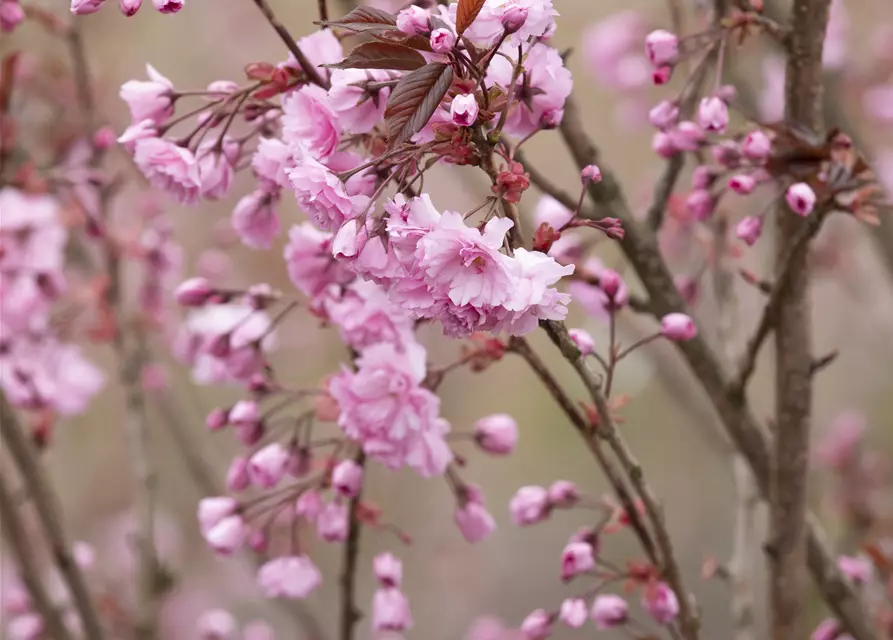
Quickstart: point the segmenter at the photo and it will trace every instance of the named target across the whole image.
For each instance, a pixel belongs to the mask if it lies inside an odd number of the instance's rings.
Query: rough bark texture
[[[770,607],[772,638],[776,640],[794,640],[808,636],[805,606],[808,585],[806,572],[807,544],[807,490],[812,393],[812,363],[808,251],[805,247],[791,256],[788,293],[779,306],[775,335],[776,357],[776,437],[770,485],[770,537],[769,541]],[[822,54],[831,0],[794,0],[786,73],[786,120],[819,134],[823,125],[822,100],[823,79]],[[780,267],[808,221],[781,205],[778,210],[778,258]]]

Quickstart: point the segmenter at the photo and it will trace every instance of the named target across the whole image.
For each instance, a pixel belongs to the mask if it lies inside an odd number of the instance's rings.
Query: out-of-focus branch
[[[745,456],[763,495],[768,493],[770,440],[742,396],[733,396],[728,393],[729,377],[702,336],[676,344],[713,405],[734,444]],[[619,245],[638,275],[649,295],[649,300],[657,315],[686,311],[686,306],[660,253],[654,235],[634,218],[616,178],[606,162],[599,162],[603,181],[589,185],[589,197],[601,214],[620,219],[626,233]],[[809,561],[811,570],[823,597],[856,640],[875,640],[877,636],[868,623],[868,618],[857,595],[842,577],[836,567],[834,558],[822,543],[824,535],[816,521],[811,519],[809,527],[810,545]],[[575,100],[571,97],[566,102],[560,132],[579,169],[596,161],[597,149],[585,130]]]
[[[358,509],[361,499],[361,492],[351,499],[349,509],[349,526],[347,538],[344,547],[344,554],[340,584],[341,593],[340,602],[341,610],[339,620],[339,640],[353,640],[355,626],[361,615],[356,604],[356,576],[360,537],[362,526],[358,513]],[[362,469],[365,465],[365,454],[361,449],[353,459]]]
[[[97,611],[92,601],[84,576],[73,558],[61,518],[61,508],[42,467],[33,443],[25,434],[17,416],[4,393],[0,392],[0,430],[11,457],[15,462],[26,486],[48,540],[54,560],[73,599],[74,605],[83,623],[86,636],[92,640],[102,640],[105,636]]]
[[[48,633],[59,640],[70,640],[73,636],[64,624],[57,609],[54,605],[41,581],[39,567],[33,556],[35,545],[28,539],[28,535],[16,506],[12,491],[8,489],[5,475],[0,469],[0,522],[5,537],[15,556],[21,578],[37,611],[40,615]]]
[[[324,88],[329,89],[329,83],[322,77],[297,44],[297,42],[287,29],[279,20],[274,13],[266,0],[252,0],[273,28],[277,33],[290,52],[294,55],[296,60],[310,82]]]
[[[807,636],[805,610],[807,591],[805,563],[807,555],[806,517],[812,399],[812,343],[809,264],[807,247],[798,247],[800,239],[809,232],[809,221],[780,205],[777,211],[777,222],[779,246],[777,279],[787,273],[787,291],[779,300],[775,332],[776,360],[776,434],[770,488],[770,534],[768,546],[771,632],[773,640],[785,640]],[[794,0],[785,81],[786,121],[819,134],[823,127],[822,101],[823,83],[822,55],[830,9],[830,0]]]

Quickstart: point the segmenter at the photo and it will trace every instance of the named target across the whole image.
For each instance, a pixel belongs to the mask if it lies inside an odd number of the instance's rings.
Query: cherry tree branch
[[[767,495],[769,486],[770,438],[758,422],[743,396],[729,393],[729,377],[715,354],[701,335],[676,344],[720,418],[735,446],[745,456],[763,495]],[[626,232],[620,247],[645,287],[656,315],[686,311],[686,305],[674,282],[672,275],[660,254],[654,234],[634,218],[616,178],[606,162],[599,162],[603,180],[589,185],[589,198],[601,214],[620,219]],[[809,522],[809,564],[814,578],[825,600],[856,640],[877,640],[877,635],[869,624],[868,617],[858,596],[837,570],[834,558],[823,543],[825,535],[814,518]],[[571,96],[566,102],[560,130],[565,143],[579,169],[593,163],[597,155],[597,149],[585,129],[575,100]]]
[[[358,510],[361,500],[362,487],[351,500],[349,508],[349,525],[347,537],[344,547],[344,556],[339,584],[341,592],[340,603],[341,609],[339,619],[339,640],[353,640],[355,626],[361,616],[356,603],[356,573],[359,554],[359,546],[362,524],[358,515]],[[361,449],[353,459],[360,467],[364,469],[366,458],[364,453]]]
[[[320,75],[318,71],[309,60],[298,45],[297,42],[284,25],[277,18],[266,0],[252,0],[279,36],[290,52],[294,55],[296,60],[310,82],[326,89],[329,89],[329,83]]]
[[[18,467],[48,540],[54,560],[73,599],[73,603],[84,626],[86,636],[92,640],[102,640],[105,636],[97,611],[92,601],[85,578],[73,558],[61,518],[61,506],[41,465],[34,443],[26,436],[17,416],[4,393],[0,392],[0,432],[7,446],[10,455]]]
[[[33,556],[34,545],[29,537],[16,506],[12,491],[8,489],[5,475],[0,469],[0,520],[5,539],[12,549],[18,565],[20,576],[38,613],[51,636],[60,640],[70,640],[72,636],[69,630],[63,623],[58,611],[40,580],[40,570]]]

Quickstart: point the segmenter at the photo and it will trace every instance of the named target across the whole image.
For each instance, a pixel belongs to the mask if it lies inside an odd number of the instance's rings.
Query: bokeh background
[[[408,637],[434,640],[462,638],[475,618],[491,614],[516,625],[534,607],[556,607],[573,590],[559,583],[559,555],[569,535],[588,520],[586,512],[561,512],[539,526],[520,529],[509,523],[507,504],[518,486],[571,479],[590,495],[600,495],[608,489],[584,445],[520,360],[510,357],[481,375],[452,375],[442,387],[443,411],[456,430],[468,429],[479,416],[506,410],[518,419],[522,436],[515,456],[491,459],[468,448],[467,479],[482,485],[499,524],[498,534],[475,546],[466,544],[452,523],[453,497],[442,479],[423,480],[411,473],[392,473],[372,464],[367,495],[384,509],[385,516],[413,537],[408,547],[386,532],[364,532],[359,569],[359,603],[366,609],[374,588],[370,561],[376,553],[390,548],[404,560],[405,582],[416,625]],[[237,400],[240,390],[196,387],[187,372],[167,358],[161,340],[154,346],[167,366],[168,388],[149,405],[154,454],[160,473],[160,547],[177,575],[164,606],[164,639],[192,638],[195,617],[207,608],[227,607],[241,619],[266,618],[287,638],[334,638],[340,548],[309,542],[327,581],[305,604],[280,606],[263,600],[255,588],[250,560],[216,558],[199,537],[193,512],[203,492],[182,456],[184,436],[212,471],[210,481],[222,486],[226,466],[239,447],[230,434],[207,434],[202,419],[210,408]],[[716,419],[679,357],[667,345],[655,344],[631,357],[618,374],[617,392],[630,395],[623,430],[663,502],[683,571],[703,610],[704,638],[723,639],[729,627],[728,589],[721,581],[700,579],[701,567],[709,556],[725,561],[731,549],[733,501],[731,452]],[[816,379],[815,432],[819,440],[844,410],[857,409],[868,417],[873,448],[890,453],[893,440],[893,245],[875,241],[876,232],[843,217],[828,225],[819,241],[814,312],[816,350],[841,352],[836,362]],[[282,60],[285,49],[249,0],[191,0],[178,16],[162,16],[146,8],[130,20],[111,8],[82,19],[89,60],[99,86],[102,110],[119,131],[127,124],[126,108],[115,95],[127,79],[142,78],[148,61],[182,89],[201,88],[216,79],[242,80],[246,62]],[[114,383],[112,354],[97,350],[95,356],[110,372],[110,383],[85,414],[60,426],[47,457],[74,536],[98,546],[98,571],[112,584],[129,585],[129,529],[132,485],[124,431],[121,389]],[[555,42],[559,49],[574,49],[568,60],[589,132],[602,148],[604,161],[620,175],[635,210],[645,209],[662,162],[650,151],[651,129],[641,124],[641,113],[660,93],[649,89],[633,100],[605,87],[583,44],[592,25],[621,10],[641,12],[646,24],[669,24],[664,0],[553,0],[560,14]],[[306,317],[283,324],[274,363],[282,380],[311,387],[346,358],[334,334]],[[230,199],[188,210],[167,203],[187,255],[184,276],[193,274],[210,232],[226,221],[243,189],[235,188]],[[842,0],[847,13],[846,68],[868,64],[881,17],[893,22],[889,0]],[[444,171],[425,183],[438,207],[465,211],[478,205],[488,189],[473,170]],[[231,248],[231,282],[238,286],[260,281],[290,289],[279,246],[268,252]],[[893,145],[893,129],[866,117],[857,91],[839,86],[831,92],[849,129],[867,140],[865,151],[877,157]],[[530,160],[568,190],[577,190],[577,175],[557,133],[543,133],[526,145]],[[766,47],[752,42],[730,65],[758,102],[764,98]],[[761,299],[750,287],[738,282],[734,296],[737,313],[728,349],[738,353],[756,320]],[[294,35],[310,33],[317,0],[271,0],[271,4]],[[670,258],[681,275],[696,276],[703,256],[703,240],[693,236],[668,244]],[[771,345],[765,349],[749,394],[760,417],[772,415]],[[814,504],[835,536],[843,534],[828,500],[828,482],[816,474]],[[765,242],[738,262],[763,275],[771,272],[771,243]],[[430,330],[426,337],[433,362],[450,362],[459,347]],[[627,313],[622,318],[621,339],[627,344],[652,329],[653,321]],[[632,538],[609,536],[602,554],[618,561],[638,553]],[[697,311],[708,332],[715,326],[716,312],[707,274]],[[4,40],[2,49],[25,45],[54,51],[55,44],[30,31]],[[606,341],[606,326],[575,308],[570,325],[587,328],[602,346]],[[580,392],[575,379],[539,336],[533,340],[569,387]],[[596,249],[601,261],[626,273],[620,254],[605,242]],[[539,194],[532,188],[521,204],[530,221]],[[303,218],[288,201],[282,213],[284,227]],[[758,567],[758,622],[763,624],[761,571]],[[338,0],[329,0],[333,15],[344,11]],[[888,217],[881,232],[889,238],[893,221]],[[358,637],[370,637],[366,621]],[[821,619],[819,600],[811,614]],[[591,631],[555,636],[582,637]]]

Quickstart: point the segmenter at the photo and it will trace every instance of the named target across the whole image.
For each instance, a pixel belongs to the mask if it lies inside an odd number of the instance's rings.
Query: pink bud
[[[473,125],[477,119],[479,112],[479,107],[474,94],[462,94],[455,97],[452,101],[450,111],[452,120],[456,125],[464,127],[469,127]]]
[[[537,609],[528,615],[521,624],[520,630],[528,640],[543,640],[551,634],[552,618],[544,609]]]
[[[204,533],[205,539],[209,546],[217,552],[224,555],[228,555],[232,553],[241,545],[245,538],[246,532],[246,527],[244,522],[240,516],[236,515],[231,515],[224,518]]]
[[[417,6],[411,6],[400,11],[397,16],[396,21],[397,28],[401,31],[410,35],[425,35],[429,33],[430,29],[428,12]]]
[[[515,5],[510,5],[505,8],[501,19],[502,25],[506,33],[511,34],[515,33],[523,27],[528,17],[528,8]]]
[[[760,162],[764,161],[771,155],[772,149],[772,143],[769,137],[763,131],[757,130],[748,134],[741,143],[741,151],[745,157],[753,161]]]
[[[521,526],[538,523],[548,518],[550,510],[547,490],[539,486],[525,486],[518,490],[510,503],[510,510],[514,523]]]
[[[570,598],[563,601],[560,610],[559,617],[562,622],[569,627],[574,628],[581,628],[585,623],[588,617],[587,607],[585,601],[581,598]]]
[[[649,60],[654,67],[672,66],[678,61],[679,55],[679,41],[676,35],[665,30],[655,30],[648,34],[645,40],[646,50],[646,54]]]
[[[753,192],[757,184],[755,178],[752,176],[743,174],[739,174],[730,178],[729,183],[729,187],[735,192],[741,195],[748,195]]]
[[[597,596],[593,603],[590,614],[595,623],[597,629],[604,630],[617,627],[626,623],[628,619],[628,603],[622,598],[616,595],[611,594]]]
[[[349,516],[347,505],[330,502],[323,507],[316,520],[318,537],[327,542],[341,542],[347,539]]]
[[[141,6],[143,0],[119,0],[119,7],[122,14],[128,17],[135,15]]]
[[[334,467],[332,474],[332,485],[335,490],[342,495],[348,498],[353,498],[358,495],[362,485],[363,475],[363,470],[357,463],[352,460],[344,460]]]
[[[655,621],[661,624],[669,624],[676,618],[679,612],[679,603],[676,595],[665,582],[657,582],[649,585],[645,588],[642,599],[642,605]]]
[[[228,412],[221,408],[215,408],[209,412],[205,420],[206,427],[212,431],[219,430],[228,424]]]
[[[457,507],[454,515],[454,519],[457,526],[465,539],[470,543],[476,543],[486,538],[494,531],[496,527],[494,518],[484,506],[481,502],[469,500],[463,507]]]
[[[585,186],[590,183],[598,183],[602,181],[602,176],[599,166],[592,164],[583,168],[581,172],[581,180]]]
[[[713,167],[706,165],[699,165],[693,170],[692,177],[692,188],[698,190],[705,190],[711,187],[719,175],[718,171]]]
[[[265,428],[263,423],[259,421],[251,423],[241,423],[236,425],[236,436],[241,443],[247,447],[251,447],[258,443],[262,438],[265,432]]]
[[[624,284],[619,274],[615,271],[611,269],[604,269],[599,275],[599,287],[608,297],[610,299],[616,298]]]
[[[705,136],[703,131],[696,123],[689,121],[682,121],[672,130],[669,133],[675,146],[682,151],[697,151],[705,142]]]
[[[25,19],[25,12],[17,0],[0,0],[0,31],[6,33],[10,33],[16,29]]]
[[[728,108],[725,102],[718,97],[714,96],[703,98],[700,103],[698,111],[698,121],[703,130],[724,134],[729,122],[729,115]]]
[[[707,189],[696,189],[690,193],[686,199],[685,204],[687,210],[694,219],[702,221],[707,219],[712,215],[715,210],[717,202],[716,198]]]
[[[315,522],[323,507],[323,503],[319,493],[315,490],[307,490],[300,495],[297,500],[295,506],[295,513],[298,517],[302,517],[310,522]]]
[[[196,307],[205,305],[216,292],[216,291],[209,281],[204,278],[199,277],[187,280],[179,285],[175,292],[175,297],[179,305]]]
[[[277,485],[280,480],[284,477],[289,456],[288,452],[280,443],[272,443],[253,454],[249,460],[247,471],[252,483],[261,488],[269,489]]]
[[[433,52],[445,54],[452,50],[456,42],[456,36],[450,31],[443,28],[433,30],[430,37],[430,44]]]
[[[548,488],[548,497],[550,505],[557,508],[569,508],[575,505],[579,500],[580,496],[579,491],[574,483],[566,480],[557,480]]]
[[[649,111],[649,121],[654,127],[660,130],[665,130],[671,128],[677,123],[679,115],[679,109],[676,103],[664,99]]]
[[[257,402],[250,400],[240,400],[231,408],[228,414],[228,419],[230,423],[237,425],[251,424],[260,421],[260,414]]]
[[[549,109],[543,113],[540,119],[540,127],[544,130],[552,130],[558,127],[562,123],[564,113],[563,109]]]
[[[669,66],[662,66],[653,70],[652,75],[652,81],[654,85],[659,86],[663,85],[669,82],[672,77],[673,71],[673,67]]]
[[[399,632],[413,627],[413,622],[408,601],[405,595],[398,588],[385,588],[377,590],[373,597],[372,610],[372,627],[374,631],[386,631]]]
[[[582,356],[586,356],[592,354],[594,351],[594,340],[589,333],[582,329],[575,328],[568,331],[569,335],[572,340],[580,351]]]
[[[374,573],[383,587],[400,587],[402,580],[402,562],[392,554],[386,552],[376,556],[373,562]]]
[[[595,566],[595,560],[592,546],[584,542],[571,542],[565,548],[562,553],[561,561],[562,567],[561,575],[563,581],[568,581],[578,575],[587,571]]]
[[[657,131],[652,138],[652,149],[662,158],[668,159],[678,154],[680,150],[675,144],[672,136],[662,131]]]
[[[664,316],[661,321],[661,332],[664,337],[674,341],[685,341],[694,338],[697,334],[697,329],[695,323],[688,315],[680,313],[671,313]]]
[[[237,456],[231,462],[227,472],[226,481],[228,490],[232,492],[239,492],[245,490],[250,484],[250,478],[248,474],[248,461],[245,457]]]
[[[182,9],[185,3],[185,0],[153,0],[153,3],[156,10],[163,14],[171,14],[176,13]]]
[[[216,609],[203,612],[199,617],[196,623],[196,631],[200,640],[234,640],[237,636],[237,624],[235,619],[232,614],[225,610],[221,609]]]
[[[808,216],[814,209],[816,202],[816,196],[814,190],[807,184],[802,182],[791,185],[786,192],[786,201],[793,212],[802,217]]]
[[[476,442],[486,452],[497,455],[510,454],[515,448],[518,437],[518,430],[516,421],[508,414],[493,414],[477,421],[475,425],[474,436]]]
[[[223,98],[236,92],[240,88],[236,82],[229,80],[215,80],[208,84],[206,90],[211,93],[212,93],[214,98]],[[230,159],[234,161],[238,159],[238,145],[235,146],[233,155],[236,157]]]
[[[93,135],[92,142],[95,149],[102,151],[109,150],[116,142],[117,137],[113,128],[109,126],[104,126],[97,130]],[[1,3],[5,0],[0,0]]]
[[[864,585],[871,579],[872,573],[872,564],[867,558],[854,556],[840,556],[837,561],[837,565],[840,571],[850,580],[857,585]]]
[[[198,506],[197,515],[201,531],[207,531],[218,523],[225,517],[232,515],[237,511],[239,506],[237,501],[233,498],[228,496],[202,498]]]
[[[17,616],[9,620],[6,630],[8,640],[38,640],[48,637],[43,634],[45,629],[43,619],[39,614],[33,613],[26,613]],[[4,3],[0,0],[0,9]]]
[[[248,546],[254,551],[258,553],[264,553],[268,550],[269,544],[269,539],[266,533],[262,530],[256,530],[248,537]]]
[[[298,556],[284,556],[271,559],[258,570],[257,577],[257,583],[264,595],[271,598],[280,597],[292,599],[302,599],[308,596],[322,581],[322,576],[319,570],[310,558],[305,555]]]
[[[71,2],[70,9],[71,13],[77,15],[88,15],[97,12],[101,8],[105,1],[106,0],[72,0]]]
[[[742,240],[750,246],[754,245],[761,235],[763,227],[763,219],[759,216],[747,216],[740,221],[736,228],[736,237]]]

